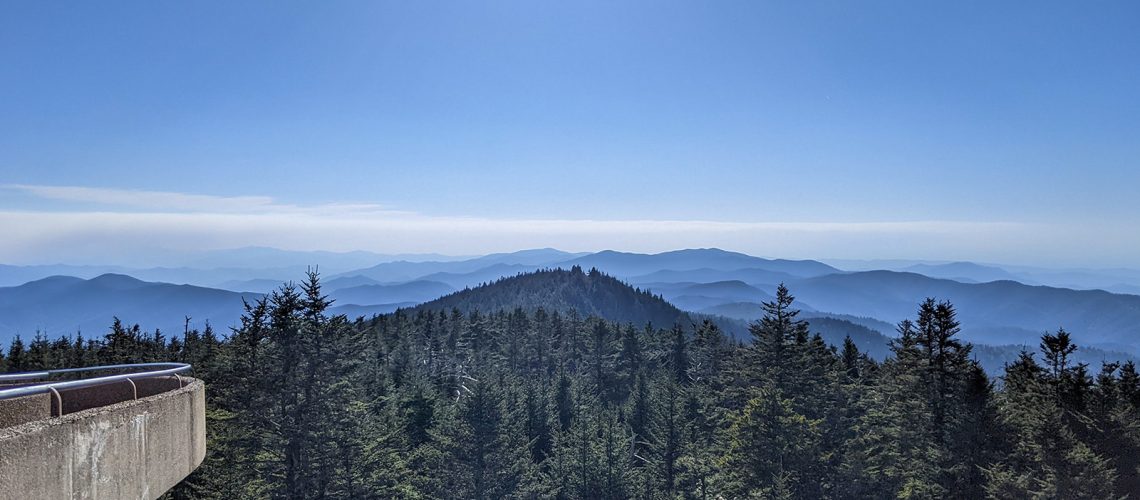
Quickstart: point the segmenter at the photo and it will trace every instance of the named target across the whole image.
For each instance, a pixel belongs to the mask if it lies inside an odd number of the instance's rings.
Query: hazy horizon
[[[1140,268],[1140,259],[1129,252],[1135,246],[1140,249],[1140,233],[1112,233],[1095,224],[1069,228],[1065,235],[1049,234],[1059,228],[1043,224],[934,221],[848,223],[740,222],[685,220],[590,220],[488,219],[469,217],[434,217],[365,205],[302,206],[282,204],[268,197],[221,197],[176,193],[47,186],[0,185],[0,191],[23,194],[3,200],[30,198],[42,204],[35,210],[0,210],[0,227],[6,232],[6,245],[0,249],[0,265],[111,265],[145,267],[176,265],[181,257],[206,252],[259,247],[302,252],[367,252],[385,255],[436,255],[459,258],[550,247],[569,252],[621,251],[639,253],[655,253],[694,248],[718,248],[766,258],[859,261],[969,262],[1054,268]],[[194,202],[214,208],[203,212],[190,207]],[[1100,241],[1102,246],[1088,247],[1088,241]]]
[[[141,270],[162,268],[215,269],[228,268],[265,269],[303,265],[322,266],[329,270],[329,261],[335,262],[331,269],[338,273],[347,269],[400,261],[413,262],[456,262],[489,256],[541,251],[563,252],[570,255],[585,255],[608,251],[624,253],[652,255],[662,253],[698,250],[718,250],[774,260],[815,261],[830,265],[843,271],[897,270],[916,265],[972,264],[1009,270],[1076,271],[1095,271],[1106,272],[1119,271],[1140,272],[1140,268],[1121,266],[1098,267],[1094,266],[1030,265],[1018,262],[916,258],[878,258],[856,259],[837,257],[798,256],[759,254],[731,248],[709,247],[681,247],[658,251],[633,251],[616,248],[603,248],[575,251],[552,247],[519,248],[498,252],[456,254],[436,253],[390,253],[365,250],[351,250],[337,251],[320,249],[306,250],[293,250],[269,246],[250,245],[239,247],[185,250],[167,249],[157,250],[141,259],[136,257],[100,260],[89,257],[76,260],[32,260],[20,262],[0,262],[0,265],[31,267],[69,266],[98,268],[103,267]],[[256,259],[255,255],[277,255],[291,263],[286,266],[272,263],[246,264]],[[356,257],[357,265],[335,265],[336,260],[349,256]],[[302,256],[313,256],[311,260],[301,261]],[[227,263],[217,265],[218,259]]]

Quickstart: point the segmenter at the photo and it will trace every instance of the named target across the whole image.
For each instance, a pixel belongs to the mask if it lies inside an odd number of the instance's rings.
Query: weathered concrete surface
[[[38,394],[29,396],[0,401],[0,428],[8,427],[33,421],[45,419],[52,415],[50,394]]]
[[[36,499],[111,499],[156,498],[183,479],[201,463],[205,455],[205,391],[203,382],[193,379],[182,379],[188,383],[185,387],[142,398],[0,429],[0,497]]]

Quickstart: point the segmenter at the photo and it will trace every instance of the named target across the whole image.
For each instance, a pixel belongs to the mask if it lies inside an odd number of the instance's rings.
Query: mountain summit
[[[614,322],[641,324],[648,322],[658,326],[667,327],[679,322],[685,324],[689,322],[688,315],[663,299],[645,290],[637,289],[595,269],[585,272],[581,267],[575,266],[568,270],[561,269],[545,270],[504,278],[485,285],[460,291],[420,305],[417,309],[429,310],[494,311],[520,308],[531,311],[541,308],[562,311],[574,310],[585,316],[594,315]]]

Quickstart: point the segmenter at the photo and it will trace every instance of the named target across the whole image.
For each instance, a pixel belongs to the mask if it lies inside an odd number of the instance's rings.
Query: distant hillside
[[[1103,344],[1140,346],[1140,296],[1114,294],[1097,290],[1079,290],[1027,285],[1011,281],[971,284],[948,280],[930,278],[919,274],[884,271],[838,274],[797,281],[788,285],[794,295],[821,311],[871,317],[892,323],[913,315],[919,301],[926,297],[952,301],[958,311],[964,334],[972,341],[1029,343],[1035,345],[1041,332],[1050,331],[1063,327],[1073,333],[1078,342],[1087,345]]]
[[[340,289],[365,285],[377,285],[382,283],[368,277],[357,275],[352,276],[343,276],[338,278],[334,278],[326,280],[322,280],[322,288],[328,291],[332,291]]]
[[[329,309],[329,313],[333,315],[343,315],[351,320],[360,317],[369,318],[373,316],[387,314],[402,308],[410,308],[416,306],[418,303],[410,302],[399,303],[368,305],[344,304],[336,303]]]
[[[238,292],[250,292],[266,294],[282,286],[284,280],[272,279],[252,279],[250,280],[234,280],[225,282],[218,284],[217,288]]]
[[[584,272],[579,268],[545,270],[501,279],[485,286],[463,290],[420,305],[417,309],[438,310],[450,310],[454,308],[464,311],[476,310],[486,312],[519,308],[534,310],[538,308],[562,311],[575,310],[583,316],[594,315],[612,321],[639,324],[651,322],[655,325],[666,327],[678,322],[686,325],[691,321],[686,314],[661,298],[648,292],[636,289],[612,277],[597,271]]]
[[[743,300],[768,300],[774,297],[769,294],[740,280],[731,280],[729,281],[723,281],[707,283],[699,283],[686,286],[678,291],[684,295],[692,295]]]
[[[584,255],[577,253],[570,253],[552,249],[536,249],[508,253],[492,254],[480,257],[458,260],[436,261],[400,261],[386,262],[370,267],[342,273],[332,277],[353,276],[361,276],[388,283],[409,281],[418,279],[440,281],[456,286],[455,281],[450,281],[441,275],[456,276],[469,274],[488,269],[501,272],[497,275],[490,271],[484,271],[481,281],[474,282],[490,281],[522,271],[528,271],[545,266],[550,266]],[[470,279],[460,277],[455,279],[464,283],[458,286],[465,286]]]
[[[896,325],[868,317],[804,310],[800,317],[810,321],[815,318],[829,318],[841,320],[856,324],[877,332],[889,337],[893,337],[897,331]]]
[[[589,253],[572,253],[550,248],[524,250],[508,253],[499,253],[482,256],[471,260],[471,262],[478,263],[478,267],[494,264],[517,264],[535,266],[541,266],[550,265],[587,255]]]
[[[116,316],[131,324],[136,323],[148,330],[158,328],[169,333],[181,333],[185,316],[192,317],[192,326],[200,327],[209,321],[224,334],[228,326],[236,325],[242,312],[242,299],[255,300],[259,295],[238,293],[222,290],[185,285],[146,282],[125,275],[106,274],[88,280],[62,276],[50,277],[14,287],[0,287],[0,345],[5,345],[17,334],[28,339],[40,330],[52,337],[82,332],[86,335],[103,335]]]
[[[67,276],[89,279],[106,274],[123,274],[148,282],[160,282],[174,284],[187,284],[204,287],[219,288],[235,291],[257,291],[269,281],[280,283],[303,275],[308,266],[303,265],[283,268],[216,268],[208,269],[181,267],[132,268],[105,265],[91,266],[53,265],[22,266],[0,265],[0,287],[15,286],[53,276]]]
[[[418,279],[426,281],[435,281],[445,283],[457,289],[477,286],[495,281],[501,278],[513,276],[521,273],[532,272],[538,270],[538,266],[519,264],[512,264],[498,263],[469,272],[460,273],[446,272],[441,272],[425,275]]]
[[[1136,287],[1140,287],[1140,270],[1134,269],[1049,269],[1019,266],[1002,266],[1006,269],[1026,279],[1018,280],[1024,282],[1035,282],[1052,286],[1079,289],[1108,289],[1122,285]]]
[[[89,266],[55,265],[14,266],[12,265],[0,264],[0,287],[6,287],[17,286],[29,282],[55,276],[72,276],[82,278],[90,278],[111,272],[121,272],[122,268],[114,266]]]
[[[705,309],[739,301],[761,301],[773,299],[771,295],[764,291],[740,281],[722,281],[710,283],[651,283],[638,286],[662,296],[667,300],[683,310],[690,311],[701,311]]]
[[[1018,281],[1019,277],[999,267],[987,266],[969,262],[955,262],[946,264],[918,264],[906,267],[902,271],[922,274],[934,278],[948,279],[968,283],[980,283],[1004,280],[1011,280]]]
[[[1121,284],[1118,284],[1103,288],[1109,292],[1121,294],[1140,295],[1140,286],[1135,285]]]
[[[876,360],[883,360],[890,354],[889,345],[890,337],[862,325],[856,324],[846,320],[827,317],[802,318],[809,322],[811,331],[819,334],[830,344],[839,347],[843,345],[844,338],[849,336],[861,351],[869,355]]]
[[[766,284],[773,285],[794,280],[798,277],[788,273],[757,268],[748,268],[725,270],[706,268],[685,270],[663,270],[637,276],[630,277],[629,281],[634,284],[651,283],[675,283],[679,282],[702,283],[736,280],[751,284]]]
[[[761,317],[764,313],[762,304],[754,302],[732,302],[706,307],[698,310],[697,312],[710,315],[719,316],[736,319],[743,321],[752,321]]]
[[[689,249],[653,254],[642,254],[611,251],[604,251],[588,255],[561,263],[561,266],[579,265],[585,268],[596,267],[618,276],[629,277],[639,276],[664,270],[680,270],[709,269],[725,271],[753,268],[800,277],[810,277],[839,272],[839,270],[817,261],[801,260],[765,259],[744,254],[712,248],[713,249]],[[722,279],[741,279],[736,276]]]
[[[435,281],[413,281],[406,283],[391,285],[369,284],[337,289],[328,294],[339,304],[374,305],[400,303],[421,303],[454,292],[455,288],[447,284]]]

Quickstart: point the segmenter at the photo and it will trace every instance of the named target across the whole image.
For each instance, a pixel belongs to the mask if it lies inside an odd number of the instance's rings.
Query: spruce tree
[[[674,326],[671,332],[671,341],[669,355],[669,367],[675,382],[679,384],[687,384],[690,382],[688,344],[684,330],[679,324]]]
[[[791,307],[795,299],[783,283],[778,286],[775,300],[763,302],[764,316],[757,322],[750,325],[749,330],[752,336],[756,359],[752,364],[768,373],[778,388],[787,388],[788,376],[781,368],[785,366],[787,351],[800,339],[807,339],[808,322],[797,319],[799,311]]]
[[[998,398],[999,420],[1006,430],[1011,448],[1004,458],[985,469],[985,489],[987,496],[998,498],[1106,498],[1112,495],[1116,476],[1107,460],[1098,455],[1065,424],[1055,391],[1050,387],[1051,374],[1039,366],[1029,353],[1023,353],[1015,363],[1007,365],[1004,378],[1005,388]]]
[[[18,333],[11,341],[8,352],[8,372],[21,372],[28,371],[26,365],[24,345]]]
[[[898,327],[899,337],[891,341],[891,348],[894,358],[885,361],[879,373],[880,381],[859,399],[861,413],[853,429],[853,435],[843,467],[851,481],[851,495],[857,498],[899,497],[904,498],[938,497],[946,494],[937,477],[944,452],[934,441],[932,433],[933,415],[924,377],[929,359],[919,345],[917,332],[911,320],[903,320]]]
[[[785,494],[792,488],[791,495],[800,496],[799,491],[812,486],[802,479],[817,460],[820,435],[820,421],[809,419],[794,411],[791,400],[787,399],[776,389],[762,388],[757,392],[757,396],[749,400],[743,410],[731,418],[726,434],[726,450],[719,467],[723,474],[720,487],[728,497],[761,497]]]

